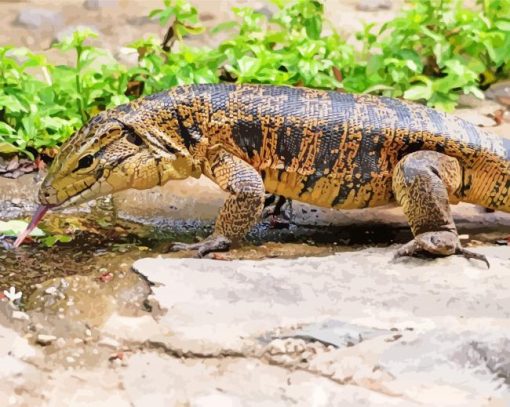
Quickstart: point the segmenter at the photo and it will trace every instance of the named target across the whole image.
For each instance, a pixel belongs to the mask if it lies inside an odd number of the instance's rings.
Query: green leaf
[[[57,243],[67,243],[73,240],[72,236],[57,234],[56,235],[52,235],[41,238],[40,241],[44,246],[48,247],[52,247]]]
[[[384,91],[389,91],[394,90],[394,87],[387,85],[381,84],[377,84],[372,86],[371,86],[364,90],[363,93],[370,93]]]
[[[19,149],[10,143],[6,142],[0,142],[0,154],[9,154],[14,153],[19,151]],[[1,122],[0,125],[2,124]]]
[[[28,223],[24,221],[14,220],[8,221],[0,221],[0,234],[5,236],[14,237],[18,235],[24,231],[28,227]],[[38,237],[45,236],[45,233],[40,229],[36,227],[30,234],[29,236]]]
[[[322,22],[321,18],[319,16],[309,19],[305,22],[306,33],[310,38],[315,40],[320,38],[320,36],[322,29]]]
[[[256,58],[246,56],[238,60],[239,70],[240,68],[240,73],[244,75],[252,73],[256,68],[259,64],[259,60]]]
[[[220,32],[225,31],[231,30],[238,27],[239,23],[235,21],[227,21],[216,25],[213,29],[212,27],[211,32],[212,34],[216,34]]]
[[[495,22],[495,26],[499,29],[503,31],[510,32],[510,21],[508,20],[500,20]]]
[[[0,135],[11,135],[15,134],[15,129],[4,122],[0,122]]]
[[[405,91],[403,96],[405,99],[414,100],[423,100],[421,99],[427,100],[431,98],[432,94],[432,90],[431,86],[425,85],[414,85],[409,88],[409,89]]]

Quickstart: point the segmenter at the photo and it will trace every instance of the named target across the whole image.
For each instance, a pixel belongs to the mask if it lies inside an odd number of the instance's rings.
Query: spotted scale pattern
[[[234,239],[242,237],[257,221],[263,205],[264,190],[289,198],[320,206],[344,209],[372,207],[386,204],[396,200],[403,206],[414,232],[426,236],[426,244],[431,247],[430,225],[426,219],[440,219],[445,224],[443,230],[455,244],[447,247],[458,249],[447,201],[465,201],[510,212],[510,141],[494,136],[463,120],[420,105],[390,98],[280,86],[219,84],[181,86],[137,100],[97,115],[67,142],[51,167],[39,193],[41,203],[51,205],[82,202],[109,193],[129,188],[150,188],[172,180],[205,174],[230,194],[216,222],[216,235]],[[92,165],[81,170],[79,163],[87,155],[93,156]],[[435,154],[414,155],[421,151]]]
[[[504,210],[509,206],[508,192],[510,175],[510,141],[496,137],[463,120],[420,105],[390,98],[278,86],[221,85],[196,85],[176,88],[155,97],[162,100],[169,99],[175,104],[182,124],[198,140],[204,137],[209,145],[221,144],[224,148],[252,165],[262,175],[267,191],[320,206],[349,209],[383,205],[394,200],[391,178],[396,165],[406,155],[419,150],[437,151],[458,159],[465,173],[461,199]],[[189,148],[193,155],[193,143]]]

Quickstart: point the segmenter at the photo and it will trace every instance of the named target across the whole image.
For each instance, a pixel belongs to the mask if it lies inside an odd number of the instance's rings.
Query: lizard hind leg
[[[457,192],[462,188],[462,172],[459,162],[455,159],[440,153],[431,151],[419,151],[406,156],[399,162],[395,168],[392,180],[393,192],[397,201],[402,207],[409,223],[414,236],[413,240],[399,249],[394,257],[410,256],[422,253],[426,253],[435,256],[447,256],[455,254],[461,254],[468,258],[478,259],[488,263],[484,256],[462,249],[450,208],[450,202],[458,202]]]

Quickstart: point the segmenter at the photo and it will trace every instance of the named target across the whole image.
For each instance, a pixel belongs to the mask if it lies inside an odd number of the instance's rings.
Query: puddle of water
[[[48,248],[39,243],[24,244],[16,251],[0,248],[0,291],[13,286],[28,299],[33,291],[40,291],[39,300],[33,300],[24,304],[29,309],[48,307],[43,295],[48,286],[44,282],[70,276],[92,276],[93,284],[88,289],[83,279],[80,283],[85,295],[94,296],[98,289],[94,284],[101,283],[116,287],[111,281],[123,281],[119,287],[127,284],[136,285],[140,278],[130,271],[131,263],[140,258],[161,255],[165,257],[191,257],[193,252],[166,253],[169,243],[176,241],[191,242],[210,234],[213,226],[209,223],[160,220],[149,226],[129,220],[118,220],[114,212],[97,211],[89,214],[73,215],[53,213],[44,218],[39,226],[49,234],[62,233],[74,235],[74,241]],[[238,259],[259,259],[271,257],[288,258],[303,256],[320,256],[342,251],[352,251],[367,245],[387,246],[394,243],[404,243],[411,239],[409,228],[394,228],[388,225],[373,225],[369,227],[337,227],[333,226],[305,227],[292,225],[288,228],[276,229],[265,223],[256,228],[248,237],[248,244],[224,254],[218,255],[219,259],[229,260]],[[482,234],[471,233],[470,238],[494,242],[499,236],[508,235],[508,230]]]

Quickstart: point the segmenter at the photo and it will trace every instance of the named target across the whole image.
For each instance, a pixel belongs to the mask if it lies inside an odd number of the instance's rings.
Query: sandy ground
[[[52,44],[59,35],[76,26],[87,26],[100,34],[100,39],[96,41],[95,45],[108,49],[116,56],[120,55],[122,47],[141,37],[152,35],[162,39],[166,29],[147,17],[150,11],[161,7],[163,0],[98,0],[106,6],[93,10],[85,8],[83,0],[61,0],[57,1],[39,0],[0,0],[0,25],[5,28],[0,31],[0,45],[24,46],[36,52],[42,52],[54,63],[72,63],[72,55],[63,55],[57,50],[51,48]],[[392,18],[403,1],[395,0],[393,9],[367,12],[356,11],[357,0],[325,0],[326,12],[330,20],[342,34],[351,38],[368,21],[381,23]],[[211,27],[233,17],[231,7],[248,5],[256,9],[271,11],[272,7],[263,1],[239,0],[193,0],[190,2],[198,8],[200,17],[206,27]],[[39,27],[31,27],[19,22],[20,14],[27,12],[28,9],[37,13],[41,10],[52,13],[51,17],[43,18]],[[201,35],[190,39],[193,44],[206,45],[216,43],[220,37]]]
[[[351,249],[330,256],[252,261],[224,261],[160,258],[138,260],[134,265],[122,260],[111,269],[112,281],[97,280],[97,276],[78,275],[46,281],[24,301],[29,311],[21,312],[4,297],[0,302],[0,393],[4,406],[61,406],[263,406],[286,405],[311,406],[407,405],[462,406],[510,406],[510,252],[507,246],[484,244],[473,249],[487,255],[492,267],[458,257],[432,260],[415,259],[393,262],[394,247]],[[162,34],[163,29],[142,17],[160,2],[119,0],[117,6],[94,11],[83,9],[81,1],[0,1],[0,22],[5,29],[0,32],[0,44],[26,45],[57,59],[62,57],[48,47],[59,29],[78,24],[92,25],[103,34],[101,44],[116,54],[121,46],[145,33]],[[113,198],[122,216],[151,221],[165,219],[213,219],[225,196],[207,180],[173,183],[151,191],[122,193]],[[400,209],[342,212],[294,205],[294,221],[299,225],[350,225],[354,223],[385,223],[396,227],[406,224]],[[33,209],[36,184],[32,175],[17,181],[0,179],[0,210],[4,217],[16,217]],[[356,1],[327,1],[328,15],[341,30],[350,35],[364,20],[383,21],[395,11],[362,12],[355,10]],[[489,231],[510,225],[510,216],[499,213],[488,214],[475,206],[456,207],[457,224]],[[42,8],[59,12],[62,20],[57,27],[30,29],[14,24],[18,12],[28,8]],[[494,123],[487,115],[500,107],[491,102],[471,102],[472,107],[458,110],[457,114],[475,123],[491,127]],[[229,17],[228,6],[235,1],[201,1],[194,1],[209,26]],[[264,257],[288,250],[290,246],[269,244],[252,250]],[[509,123],[490,129],[504,137],[510,136]],[[310,246],[303,246],[302,253],[310,253]]]

